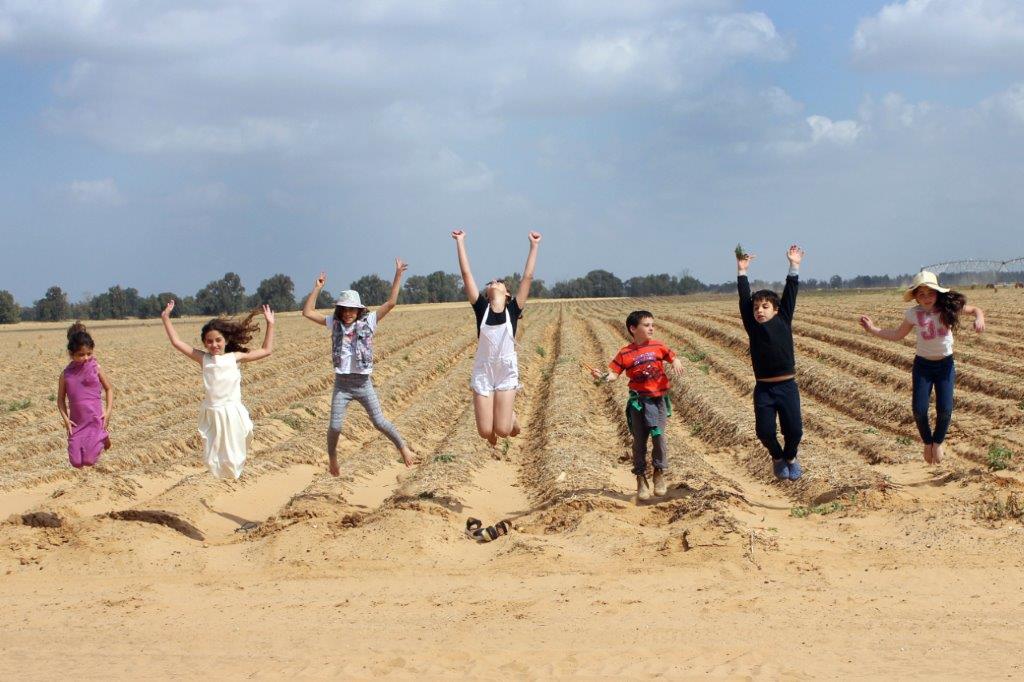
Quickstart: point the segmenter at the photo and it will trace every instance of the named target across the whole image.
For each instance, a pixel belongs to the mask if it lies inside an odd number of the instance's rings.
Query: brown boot
[[[667,494],[667,482],[663,471],[655,469],[653,476],[653,494],[656,496],[663,496]]]
[[[645,501],[650,499],[651,493],[646,476],[642,475],[637,475],[637,501]]]

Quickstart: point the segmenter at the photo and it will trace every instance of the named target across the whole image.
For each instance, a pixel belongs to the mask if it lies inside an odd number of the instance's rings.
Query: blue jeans
[[[791,461],[797,457],[799,444],[803,434],[799,391],[795,379],[776,382],[757,382],[753,392],[756,435],[768,450],[773,459],[784,459]],[[776,422],[777,418],[786,445],[781,446],[776,435]]]
[[[912,377],[913,381],[912,410],[923,444],[940,444],[944,441],[951,419],[953,408],[953,394],[955,379],[955,366],[952,355],[936,361],[916,356],[913,363]],[[933,431],[930,426],[928,414],[931,393],[933,386],[936,394],[936,423]]]

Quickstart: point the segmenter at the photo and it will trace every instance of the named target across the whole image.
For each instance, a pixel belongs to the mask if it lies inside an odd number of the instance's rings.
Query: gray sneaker
[[[651,493],[646,476],[642,475],[637,475],[637,501],[648,501],[651,497]]]
[[[655,469],[653,476],[653,494],[656,496],[665,496],[667,493],[667,482],[663,471]]]

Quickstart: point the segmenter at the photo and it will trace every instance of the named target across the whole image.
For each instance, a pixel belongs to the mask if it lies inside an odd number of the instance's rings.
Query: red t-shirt
[[[675,354],[668,348],[656,340],[651,340],[642,345],[630,344],[621,349],[609,364],[610,371],[620,375],[624,370],[629,378],[629,388],[644,396],[659,397],[669,391],[669,380],[663,369],[663,362],[671,362],[675,360]]]

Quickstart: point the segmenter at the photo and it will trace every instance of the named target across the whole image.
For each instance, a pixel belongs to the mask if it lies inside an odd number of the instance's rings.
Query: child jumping
[[[408,265],[396,258],[396,268],[389,299],[374,312],[369,311],[361,302],[359,292],[352,290],[342,291],[336,302],[333,315],[329,318],[315,311],[316,299],[326,283],[327,275],[321,272],[303,306],[302,315],[316,324],[325,326],[332,339],[332,354],[335,376],[327,441],[330,474],[338,477],[340,473],[337,457],[337,445],[349,402],[354,399],[363,405],[375,427],[389,439],[400,452],[406,466],[410,467],[417,463],[415,454],[405,443],[392,423],[385,418],[371,379],[373,368],[373,338],[379,323],[396,305],[401,285],[402,276]]]
[[[250,351],[245,347],[260,327],[252,321],[257,312],[250,313],[241,320],[219,317],[210,320],[201,328],[201,338],[205,351],[194,348],[180,339],[171,321],[170,316],[176,301],[170,300],[161,315],[165,331],[173,347],[202,366],[204,386],[206,393],[200,409],[198,429],[204,444],[204,459],[211,473],[218,478],[240,478],[246,459],[247,447],[252,438],[253,425],[248,411],[241,400],[241,375],[238,364],[259,360],[272,355],[275,317],[269,306],[262,306],[262,313],[266,321],[266,330],[262,348]]]
[[[652,439],[653,492],[656,497],[667,494],[667,482],[664,475],[668,465],[666,437],[664,433],[671,410],[669,392],[669,380],[664,371],[663,363],[670,363],[673,375],[680,376],[683,370],[682,363],[669,348],[653,338],[654,328],[653,314],[645,310],[637,310],[628,314],[625,325],[633,341],[622,348],[610,362],[606,372],[590,369],[594,378],[608,382],[616,380],[624,371],[629,378],[629,397],[626,407],[626,418],[633,440],[633,473],[637,479],[637,499],[642,502],[651,498],[651,492],[647,479],[647,440]]]
[[[774,475],[781,480],[798,480],[804,472],[798,457],[798,447],[803,434],[799,391],[795,378],[795,366],[792,324],[799,284],[799,267],[805,252],[794,244],[788,250],[789,269],[782,297],[770,290],[760,290],[751,295],[747,273],[750,263],[756,256],[746,254],[737,249],[737,284],[741,317],[749,339],[751,359],[756,382],[753,394],[756,435],[771,454]],[[776,434],[776,418],[781,429],[785,445],[780,447]]]
[[[903,297],[906,302],[913,300],[918,304],[906,310],[902,324],[894,329],[881,329],[866,315],[860,316],[860,324],[866,331],[880,338],[897,341],[907,336],[912,330],[916,331],[916,353],[912,370],[912,410],[923,444],[923,458],[927,464],[939,464],[943,456],[943,443],[952,418],[955,369],[953,354],[953,333],[959,326],[961,313],[974,316],[973,329],[979,333],[985,330],[985,313],[976,306],[966,305],[966,296],[939,285],[936,274],[922,270],[913,279]],[[928,414],[931,392],[934,386],[936,397],[936,421],[934,430],[930,426]]]
[[[107,428],[113,405],[114,391],[94,355],[95,342],[81,322],[76,322],[67,329],[67,349],[71,360],[59,377],[57,396],[57,406],[68,436],[68,454],[71,465],[76,468],[95,465],[102,451],[110,448],[111,444]],[[100,396],[101,389],[105,395],[105,406]]]
[[[514,401],[520,385],[515,337],[518,322],[530,292],[541,234],[535,231],[529,232],[529,252],[517,293],[514,297],[510,295],[504,282],[496,279],[488,282],[483,292],[478,289],[472,274],[465,246],[465,231],[456,230],[450,233],[457,245],[457,253],[466,295],[474,310],[478,334],[478,343],[470,386],[474,394],[474,409],[478,434],[493,446],[499,438],[518,436],[520,429],[514,409]]]

